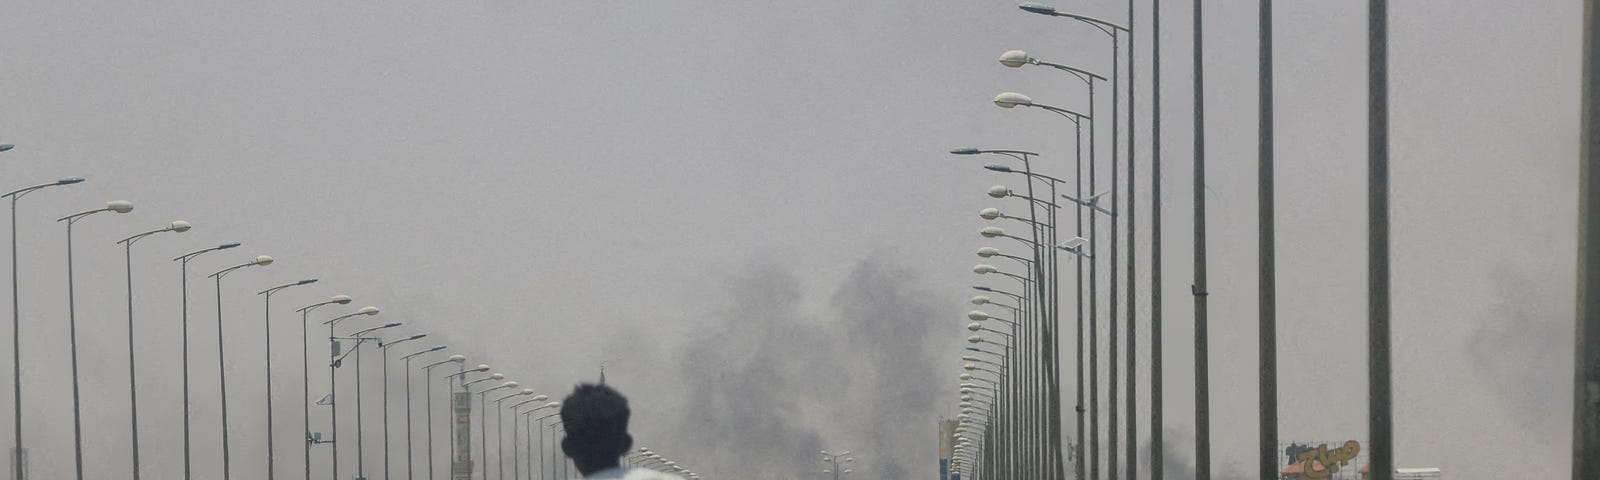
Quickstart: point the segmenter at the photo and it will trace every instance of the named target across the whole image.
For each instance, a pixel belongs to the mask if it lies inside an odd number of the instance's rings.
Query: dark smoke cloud
[[[918,459],[932,459],[937,392],[948,385],[935,377],[932,345],[938,335],[950,335],[954,328],[938,328],[936,311],[914,271],[878,259],[857,263],[823,304],[809,303],[794,267],[758,259],[727,279],[725,305],[711,316],[708,334],[691,340],[683,351],[680,373],[691,398],[681,415],[677,450],[694,451],[698,462],[743,468],[740,472],[718,471],[723,478],[806,478],[822,470],[817,451],[830,448],[855,450],[857,478],[910,478],[933,471],[935,464],[919,465]]]
[[[1536,284],[1525,277],[1507,269],[1502,269],[1495,277],[1498,281],[1498,296],[1487,300],[1493,303],[1482,312],[1468,347],[1476,372],[1493,387],[1491,391],[1507,402],[1518,423],[1532,431],[1545,432],[1557,430],[1568,417],[1569,411],[1562,402],[1563,392],[1570,392],[1570,359],[1563,354],[1572,350],[1572,326],[1570,318],[1562,318],[1556,306],[1542,300],[1548,296],[1535,290]]]
[[[1168,429],[1164,433],[1163,476],[1169,479],[1194,479],[1196,472],[1196,464],[1191,455],[1194,451],[1193,432]],[[1220,470],[1213,456],[1212,478],[1219,480],[1244,480],[1250,477],[1246,474],[1234,469]],[[1141,451],[1149,452],[1150,446],[1148,442],[1142,446]],[[1146,464],[1144,473],[1148,476],[1149,470]]]

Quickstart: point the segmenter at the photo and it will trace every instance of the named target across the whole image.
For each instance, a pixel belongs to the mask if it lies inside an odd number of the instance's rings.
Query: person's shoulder
[[[653,470],[647,469],[634,468],[629,470],[623,480],[682,480],[682,477]]]

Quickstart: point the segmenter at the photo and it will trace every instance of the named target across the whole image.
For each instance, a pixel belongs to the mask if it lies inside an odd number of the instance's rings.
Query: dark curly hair
[[[617,466],[619,458],[632,447],[632,437],[626,432],[631,413],[626,397],[605,384],[580,384],[562,402],[560,414],[566,434],[561,443],[564,452],[570,457],[583,474]]]

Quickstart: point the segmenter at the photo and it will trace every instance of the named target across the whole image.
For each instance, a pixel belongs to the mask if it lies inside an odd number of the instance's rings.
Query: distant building
[[[939,438],[939,480],[960,480],[960,475],[952,470],[951,466],[954,454],[957,420],[940,420],[938,424]]]

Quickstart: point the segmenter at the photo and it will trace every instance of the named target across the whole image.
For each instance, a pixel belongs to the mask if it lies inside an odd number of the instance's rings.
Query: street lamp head
[[[69,177],[58,180],[54,185],[69,185],[83,182],[86,180],[82,177]]]
[[[499,380],[504,379],[504,375],[501,373],[496,372],[490,375],[489,379],[490,378],[494,380]]]
[[[977,369],[976,365],[972,363],[965,363],[963,366],[964,369],[968,371],[973,371]]]
[[[989,188],[986,192],[988,195],[994,198],[1004,198],[1013,194],[1012,193],[1011,189],[1002,185],[996,185]]]
[[[446,360],[455,363],[463,363],[467,358],[463,355],[456,354],[451,356]]]
[[[537,395],[530,400],[533,401],[544,401],[548,399],[548,396],[544,395]]]
[[[990,207],[992,208],[984,208],[978,213],[979,217],[988,220],[994,220],[1001,217],[1003,215],[999,209]]]
[[[0,152],[7,151],[13,149],[15,146],[12,144],[0,144]]]
[[[997,164],[987,164],[983,168],[993,171],[1004,173],[1012,173],[1013,171],[1009,166]]]
[[[971,147],[965,147],[963,148],[958,148],[950,150],[949,153],[959,155],[974,155],[982,153],[980,149]]]
[[[645,447],[641,447],[637,450],[642,453],[646,453],[650,451],[649,448]]]
[[[1075,250],[1089,241],[1082,237],[1075,237],[1063,242],[1058,245],[1059,248],[1067,250]]]
[[[220,245],[215,248],[218,250],[229,249],[237,247],[242,244],[238,242],[231,242]]]
[[[415,340],[423,338],[427,336],[427,334],[417,334],[407,338],[406,340]]]
[[[403,324],[399,322],[391,322],[377,328],[384,329],[391,328],[399,326]]]
[[[967,338],[969,343],[977,344],[983,342],[983,337],[978,335],[974,335]],[[963,380],[967,380],[967,378],[963,378]]]
[[[970,323],[966,328],[970,331],[977,332],[982,330],[983,328],[982,324],[978,323]]]
[[[503,388],[516,388],[519,386],[518,382],[512,381],[508,381],[510,382],[506,382],[499,387]]]
[[[530,389],[524,389],[519,392],[519,395],[532,395],[535,393],[534,390]]]
[[[974,377],[969,373],[961,373],[958,377],[959,379],[964,380],[970,380]]]
[[[561,404],[560,402],[550,402],[546,404],[545,405],[546,408],[558,408],[562,405]]]
[[[340,304],[342,305],[351,303],[352,299],[349,295],[340,295],[332,296],[330,300],[333,303]]]
[[[181,220],[171,222],[167,230],[180,233],[186,232],[192,228],[192,226],[189,222]]]
[[[1016,92],[1004,92],[994,97],[993,102],[998,106],[1004,108],[1013,108],[1016,106],[1032,106],[1033,103],[1030,97]]]
[[[988,258],[1001,254],[998,250],[992,247],[980,247],[976,252],[977,256],[984,258]]]
[[[118,213],[128,213],[130,212],[135,208],[131,202],[124,200],[115,200],[107,203],[107,209]]]
[[[432,352],[442,350],[448,347],[445,345],[437,345],[427,350],[427,352]]]
[[[973,310],[968,312],[967,316],[970,320],[977,321],[981,321],[993,318],[985,312],[980,310]]]
[[[990,226],[990,227],[981,228],[979,234],[986,238],[994,238],[1004,236],[1006,232],[1003,228]]]
[[[983,264],[978,264],[973,267],[973,272],[979,274],[989,274],[998,273],[998,269],[991,265]]]
[[[1013,68],[1018,68],[1032,62],[1032,59],[1024,50],[1010,50],[1003,53],[998,60],[1002,65]]]
[[[967,414],[959,414],[958,416],[957,414],[957,419],[961,421],[967,421],[971,417]]]
[[[294,285],[305,285],[315,283],[319,280],[318,279],[312,278],[310,279],[305,279],[298,282]]]
[[[1048,15],[1054,15],[1057,11],[1055,7],[1048,5],[1032,2],[1020,3],[1018,7],[1023,10],[1032,13]]]
[[[980,305],[989,304],[993,301],[989,297],[980,295],[971,298],[970,303],[976,305]]]
[[[252,263],[253,265],[264,266],[272,264],[275,260],[271,257],[266,255],[261,255],[256,257]]]
[[[379,309],[374,306],[367,306],[363,307],[356,312],[356,314],[363,315],[375,315],[379,313]]]

